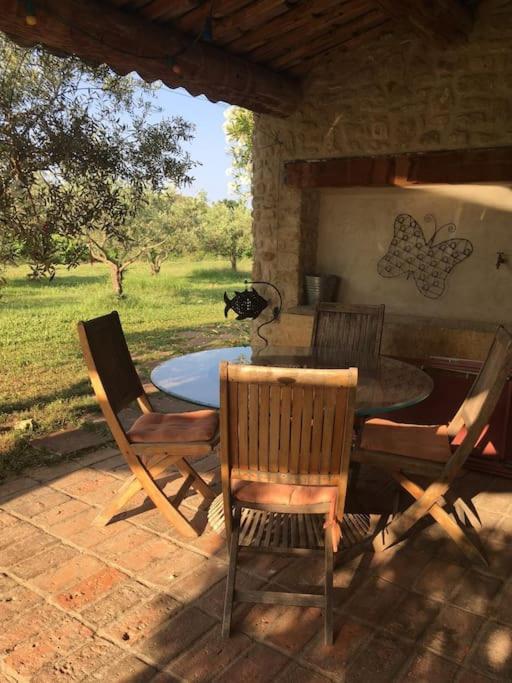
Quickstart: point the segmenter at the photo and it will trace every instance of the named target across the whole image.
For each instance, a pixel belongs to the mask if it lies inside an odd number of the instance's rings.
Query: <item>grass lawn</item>
[[[49,457],[31,449],[28,444],[30,439],[66,426],[82,424],[97,408],[91,392],[75,329],[78,320],[91,318],[115,309],[119,311],[130,348],[142,377],[148,378],[150,365],[175,354],[190,352],[211,346],[234,345],[248,341],[249,325],[223,319],[223,292],[238,287],[249,274],[250,262],[242,262],[239,274],[232,273],[225,262],[214,260],[195,262],[182,259],[165,263],[159,276],[151,277],[146,266],[138,264],[127,272],[124,299],[118,301],[112,293],[107,269],[100,264],[81,266],[71,272],[61,268],[53,282],[28,280],[26,266],[7,269],[8,285],[2,291],[0,304],[0,478]]]

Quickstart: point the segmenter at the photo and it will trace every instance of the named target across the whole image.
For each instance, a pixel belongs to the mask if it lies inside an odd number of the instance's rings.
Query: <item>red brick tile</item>
[[[415,652],[403,676],[400,680],[400,683],[451,683],[454,679],[458,666],[430,652],[424,650]]]
[[[450,602],[470,611],[485,615],[488,611],[492,601],[502,586],[502,582],[499,579],[484,575],[474,570],[468,570],[457,586],[450,598]]]
[[[124,457],[119,452],[99,462],[92,464],[91,467],[104,473],[122,477],[129,475],[130,471],[129,467]]]
[[[4,572],[0,572],[0,596],[17,587],[18,583]]]
[[[146,637],[157,628],[168,622],[171,617],[181,609],[181,605],[168,595],[164,594],[158,594],[150,600],[142,604],[138,604],[133,608],[122,614],[114,621],[105,627],[102,632],[108,636],[132,644]]]
[[[38,486],[39,482],[34,479],[27,477],[19,477],[7,480],[6,482],[0,485],[0,504],[8,501],[17,496],[18,493]]]
[[[203,533],[187,545],[208,556],[213,556],[226,561],[228,556],[226,543],[225,539],[214,531],[212,531],[208,526]]]
[[[296,653],[305,646],[322,627],[321,611],[317,608],[310,608],[291,606],[256,604],[250,608],[241,620],[235,619],[234,628],[244,632],[259,640],[266,640],[281,649],[291,653]]]
[[[179,613],[176,617],[164,624],[161,628],[146,639],[137,642],[135,647],[138,652],[158,663],[160,667],[165,667],[169,662],[180,654],[215,624],[215,619],[193,607]]]
[[[15,520],[4,527],[3,526],[0,535],[0,550],[6,548],[33,535],[41,532],[35,529],[33,525],[15,518],[10,518]],[[0,556],[3,560],[3,552]]]
[[[92,638],[90,643],[63,657],[58,658],[51,664],[45,666],[36,673],[37,683],[53,683],[57,680],[62,681],[91,680],[92,675],[100,668],[111,665],[113,661],[123,659],[127,656],[120,648],[100,638]]]
[[[327,683],[331,680],[318,673],[294,663],[286,667],[276,680],[276,683]]]
[[[145,543],[151,541],[155,538],[154,535],[147,531],[128,524],[123,527],[118,527],[118,533],[111,533],[108,537],[93,545],[95,552],[103,555],[113,561],[121,560],[125,555],[134,554],[138,554],[140,547]],[[109,526],[115,529],[117,522],[102,529],[97,529],[97,531],[109,530]]]
[[[171,583],[168,588],[168,592],[177,599],[183,602],[189,602],[201,596],[226,575],[227,571],[226,565],[214,559],[207,560],[209,561],[202,560],[200,564],[191,572],[182,578]]]
[[[493,622],[489,622],[485,627],[476,649],[472,654],[469,660],[469,664],[474,667],[487,674],[500,677],[501,680],[512,680],[512,628]]]
[[[8,642],[0,637],[2,648],[8,653],[4,661],[6,665],[15,671],[18,675],[27,676],[33,673],[49,662],[66,653],[74,645],[79,642],[83,642],[92,636],[92,632],[79,622],[44,604],[42,607],[28,613],[18,620],[7,636]]]
[[[365,621],[378,625],[385,614],[405,596],[405,590],[376,576],[363,583],[350,599],[342,607],[343,611],[352,617],[356,616]]]
[[[113,448],[106,447],[71,460],[67,460],[57,464],[36,468],[29,470],[30,476],[39,481],[44,482],[54,481],[58,482],[66,477],[71,473],[84,469],[88,466],[106,459],[119,452]]]
[[[189,574],[195,568],[195,576],[201,576],[208,570],[214,574],[215,567],[206,562],[204,557],[196,553],[175,546],[175,551],[168,556],[161,559],[157,559],[149,564],[144,570],[140,572],[140,576],[147,581],[162,587],[167,588],[171,586],[173,582],[177,581]],[[202,579],[196,579],[197,584]]]
[[[17,618],[21,614],[26,611],[33,608],[37,605],[42,602],[42,598],[37,594],[25,587],[14,583],[11,589],[0,595],[0,628],[6,628],[7,622]]]
[[[170,670],[187,681],[210,681],[224,669],[228,667],[241,653],[251,645],[251,640],[241,633],[233,633],[229,639],[222,639],[221,634],[221,628],[220,624],[195,643],[178,659],[171,663]]]
[[[475,671],[471,671],[467,669],[460,667],[456,675],[455,679],[457,683],[488,683],[496,680],[494,677],[492,678],[481,673]]]
[[[478,632],[483,622],[483,618],[450,605],[445,605],[433,623],[428,629],[423,639],[424,644],[440,654],[447,655],[451,658],[461,662],[465,659]]]
[[[494,617],[505,624],[512,625],[512,582],[509,581],[502,589],[495,601],[493,612]]]
[[[380,621],[379,626],[399,637],[403,637],[415,640],[423,633],[425,629],[434,619],[437,615],[441,607],[440,603],[430,600],[424,596],[416,593],[411,592],[406,594],[403,600],[398,602],[394,608],[387,611],[382,617]]]
[[[17,576],[25,580],[29,580],[58,566],[74,557],[78,556],[78,551],[71,547],[59,543],[55,543],[35,556],[28,558],[14,566],[12,570]]]
[[[201,608],[213,616],[222,619],[223,614],[226,585],[226,579],[224,578],[213,587],[211,591],[207,593],[201,601]],[[259,590],[264,583],[263,579],[245,574],[239,573],[236,578],[236,585],[238,589],[253,590]],[[251,606],[247,603],[235,604],[234,613],[235,619],[237,614],[241,617],[241,612],[247,612]],[[243,610],[239,609],[243,606]]]
[[[52,534],[56,535],[64,539],[69,540],[74,535],[86,529],[90,528],[92,522],[99,512],[96,509],[89,507],[82,512],[70,518],[52,525]]]
[[[50,508],[34,516],[32,520],[35,524],[48,527],[61,522],[82,512],[88,508],[87,504],[77,500],[69,499],[66,501],[59,505]]]
[[[8,511],[15,512],[25,517],[31,518],[50,508],[61,504],[69,500],[69,497],[63,493],[44,487],[38,487],[19,494],[19,495],[3,505],[3,508]]]
[[[92,521],[98,514],[98,510],[95,508],[92,515],[88,510],[88,517],[91,521],[85,527],[75,532],[69,532],[67,536],[68,540],[77,545],[84,548],[92,548],[96,546],[104,541],[120,536],[123,532],[128,531],[133,527],[126,522],[122,521],[118,521],[110,523],[106,526],[96,526]],[[78,524],[82,525],[83,520],[79,520]],[[133,551],[133,548],[128,549]]]
[[[10,526],[18,522],[17,518],[0,509],[0,529],[2,529],[2,533],[5,533],[6,529]]]
[[[431,553],[420,549],[408,551],[405,547],[401,547],[393,554],[388,555],[388,551],[375,555],[380,561],[375,570],[380,577],[392,582],[405,588],[410,589],[416,579],[421,573],[431,559]]]
[[[55,599],[63,608],[80,611],[86,606],[99,598],[106,593],[114,586],[127,579],[126,575],[111,567],[105,566],[96,573],[72,586],[67,590],[56,596]]]
[[[112,499],[117,493],[122,483],[119,479],[110,475],[103,475],[104,479],[102,483],[97,485],[94,489],[91,486],[89,491],[79,495],[90,504],[99,505],[103,506],[112,500]]]
[[[252,553],[241,553],[239,557],[238,567],[243,570],[259,576],[265,579],[269,579],[273,578],[287,566],[291,562],[290,558],[276,554]]]
[[[32,579],[32,583],[39,588],[55,594],[60,592],[100,571],[104,566],[99,560],[91,556],[77,554],[77,555],[64,563],[43,573]]]
[[[98,680],[107,683],[148,683],[153,680],[158,671],[141,660],[133,656],[128,656],[95,673]]]
[[[99,626],[105,625],[120,617],[136,606],[148,602],[152,594],[150,590],[146,587],[132,579],[128,579],[122,583],[115,585],[109,593],[92,604],[87,606],[82,612],[83,617],[89,622]]]
[[[334,620],[334,641],[332,646],[324,646],[323,641],[323,634],[319,632],[311,646],[302,655],[304,660],[319,667],[329,674],[334,675],[340,675],[346,668],[349,662],[360,649],[364,647],[373,633],[372,629],[337,613]]]
[[[438,599],[446,599],[453,590],[460,582],[466,570],[461,565],[448,563],[441,558],[433,558],[426,566],[412,586],[416,590],[431,598]]]
[[[90,501],[90,496],[99,489],[106,485],[112,486],[115,492],[119,487],[119,480],[96,469],[89,468],[81,470],[71,477],[65,482],[59,482],[58,487],[70,495]]]
[[[8,567],[19,563],[29,557],[35,557],[38,553],[58,542],[51,535],[33,527],[28,535],[23,534],[22,539],[11,542],[11,544],[1,550],[0,557],[0,561],[1,565]]]
[[[276,679],[277,675],[283,670],[290,661],[287,657],[272,649],[260,644],[256,644],[244,654],[217,679],[217,683],[230,683],[246,681],[252,683],[273,683]]]
[[[357,654],[349,663],[345,681],[352,683],[360,682],[365,683],[378,683],[396,680],[396,676],[399,670],[403,665],[409,653],[408,647],[400,641],[384,635],[376,635],[365,649]]]
[[[325,571],[324,567],[325,563],[323,557],[306,557],[297,559],[283,558],[287,564],[272,577],[272,581],[289,589],[302,590],[306,587],[311,586],[317,586],[321,585],[324,579]],[[247,559],[244,569],[247,570]],[[269,556],[266,556],[269,560],[273,559]],[[258,559],[253,554],[253,558]]]

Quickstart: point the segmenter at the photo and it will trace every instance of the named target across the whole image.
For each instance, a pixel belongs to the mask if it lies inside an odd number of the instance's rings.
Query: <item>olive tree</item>
[[[0,37],[0,219],[0,228],[12,243],[21,245],[20,253],[31,265],[33,275],[54,276],[58,254],[56,237],[85,241],[94,255],[110,265],[117,294],[122,293],[122,276],[138,247],[134,242],[135,237],[124,233],[125,223],[138,212],[148,189],[158,191],[171,181],[176,187],[191,181],[189,173],[194,164],[182,145],[192,138],[193,127],[179,116],[153,122],[152,89],[137,78],[116,76],[108,67],[89,67],[75,58],[58,58],[38,48],[20,48],[6,38]],[[121,264],[106,245],[112,239],[128,253]],[[67,248],[68,266],[76,263],[80,253]]]

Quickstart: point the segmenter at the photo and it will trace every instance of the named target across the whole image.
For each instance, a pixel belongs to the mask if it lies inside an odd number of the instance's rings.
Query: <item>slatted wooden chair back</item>
[[[125,338],[118,313],[114,310],[112,313],[87,321],[80,322],[78,326],[79,335],[93,388],[102,409],[109,408],[115,414],[145,394],[139,377],[134,366]]]
[[[348,305],[336,303],[320,303],[316,310],[312,336],[312,346],[320,348],[341,349],[349,358],[351,354],[369,356],[377,356],[380,352],[385,306],[381,305]]]
[[[507,377],[512,369],[512,336],[504,327],[500,326],[497,331],[486,359],[465,400],[448,426],[448,434],[453,437],[464,427],[467,431],[466,436],[457,450],[447,464],[447,473],[451,478],[458,472],[475,446],[483,430],[488,423],[503,390]]]
[[[221,459],[224,467],[229,468],[229,475],[239,479],[292,484],[336,484],[340,486],[340,494],[344,502],[352,436],[357,369],[335,370],[274,368],[221,363]]]

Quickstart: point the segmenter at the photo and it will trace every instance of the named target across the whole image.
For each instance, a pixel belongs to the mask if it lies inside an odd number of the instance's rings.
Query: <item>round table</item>
[[[152,383],[165,394],[206,407],[219,408],[220,401],[219,363],[223,360],[248,364],[294,367],[340,368],[353,366],[358,368],[358,383],[356,393],[356,414],[361,417],[397,410],[419,403],[429,396],[433,389],[433,382],[430,376],[416,366],[387,356],[369,357],[354,355],[350,357],[343,356],[339,349],[325,349],[306,347],[270,347],[264,348],[238,347],[224,347],[174,357],[155,367],[151,374]]]
[[[429,396],[433,388],[433,380],[418,367],[402,361],[384,356],[368,357],[354,355],[346,357],[337,349],[302,347],[269,347],[265,348],[237,347],[226,347],[198,352],[172,358],[154,368],[151,374],[152,383],[164,393],[189,402],[212,408],[220,408],[220,394],[219,365],[222,360],[247,364],[272,365],[281,367],[358,368],[358,383],[356,391],[356,413],[359,421],[368,416],[400,409],[420,402]],[[216,532],[222,535],[224,531],[223,498],[219,494],[212,503],[208,512],[209,523]],[[369,526],[369,515],[348,515],[358,520],[354,527],[360,530],[362,541]]]

